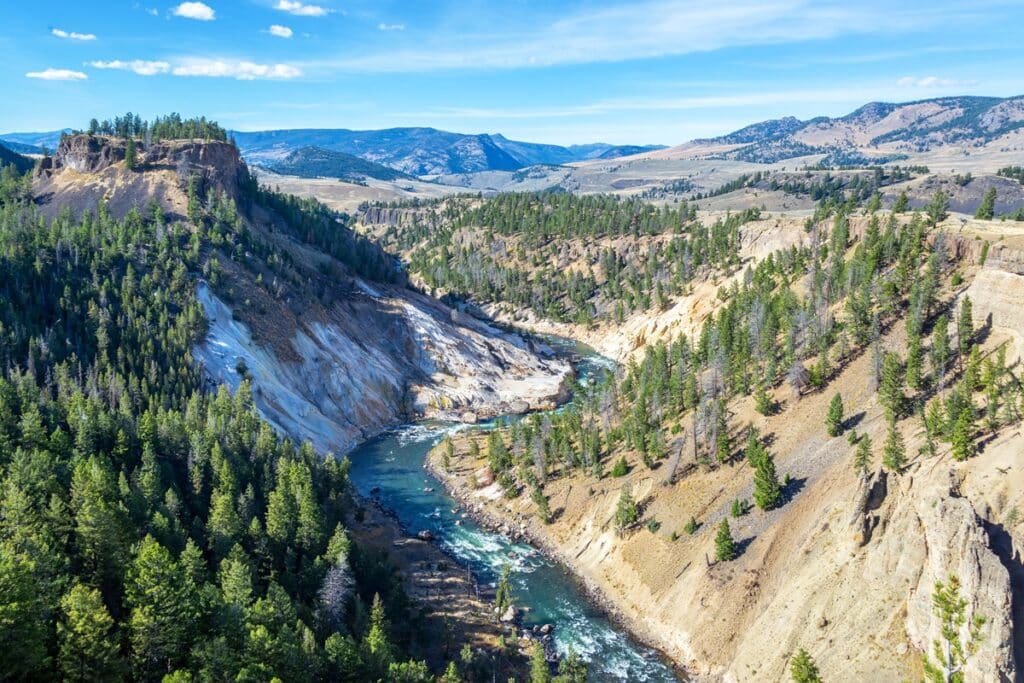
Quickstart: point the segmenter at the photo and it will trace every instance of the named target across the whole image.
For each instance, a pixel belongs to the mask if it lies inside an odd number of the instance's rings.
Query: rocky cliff
[[[166,213],[179,217],[185,215],[187,206],[186,187],[191,178],[201,194],[222,193],[237,201],[249,173],[236,148],[227,142],[178,140],[151,143],[137,142],[136,170],[130,171],[125,167],[126,143],[123,139],[82,134],[64,136],[54,154],[41,160],[35,171],[34,184],[44,212],[54,213],[67,205],[75,213],[96,209],[100,198],[106,202],[109,210],[120,216],[135,205],[141,207],[150,201],[158,201]]]
[[[363,278],[342,262],[302,240],[285,215],[252,199],[248,171],[233,144],[179,140],[140,146],[136,169],[126,169],[124,141],[85,135],[65,136],[54,157],[44,160],[33,181],[41,210],[52,215],[68,207],[75,212],[97,209],[102,201],[114,215],[160,203],[170,223],[177,221],[189,231],[187,184],[199,183],[198,196],[226,195],[238,203],[248,249],[233,235],[236,247],[211,254],[218,285],[199,284],[198,297],[209,320],[209,337],[193,351],[215,384],[237,385],[243,376],[251,380],[257,406],[269,421],[294,438],[312,440],[322,451],[345,452],[363,439],[401,421],[423,416],[467,420],[549,406],[561,399],[573,370],[543,347],[463,316],[437,301],[402,286]],[[342,223],[330,223],[317,229],[347,231]]]

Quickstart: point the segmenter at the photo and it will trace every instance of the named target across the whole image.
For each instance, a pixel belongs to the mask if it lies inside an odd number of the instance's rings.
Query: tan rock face
[[[965,671],[967,681],[1014,681],[1012,605],[1009,575],[997,556],[989,547],[989,539],[973,506],[968,499],[960,496],[950,476],[944,483],[941,470],[924,482],[904,514],[917,516],[919,537],[916,542],[924,546],[924,560],[918,582],[912,589],[907,602],[906,630],[914,645],[921,650],[930,650],[933,641],[940,638],[940,624],[934,617],[931,601],[936,581],[946,581],[952,573],[961,581],[961,594],[969,601],[968,624],[976,615],[985,617],[984,638],[976,654],[968,660]],[[966,626],[960,636],[968,642]]]

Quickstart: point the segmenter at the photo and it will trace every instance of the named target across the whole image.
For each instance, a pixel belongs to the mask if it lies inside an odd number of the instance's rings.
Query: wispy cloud
[[[269,27],[268,33],[274,36],[287,39],[293,37],[293,30],[286,26],[275,24]]]
[[[274,8],[298,16],[304,16],[317,17],[324,16],[331,11],[319,5],[310,4],[306,4],[298,0],[280,0]]]
[[[110,61],[92,61],[87,63],[87,65],[98,69],[111,70],[121,70],[130,71],[138,75],[149,76],[166,73],[170,70],[170,64],[165,61],[130,60],[131,61],[115,60]]]
[[[89,77],[85,73],[68,69],[48,68],[42,71],[29,72],[24,75],[28,78],[52,81],[76,81],[85,80]]]
[[[901,78],[896,81],[896,85],[902,88],[934,89],[941,88],[967,87],[977,85],[977,81],[969,80],[960,80],[947,78],[943,78],[932,75],[923,77],[907,76]]]
[[[173,67],[171,73],[176,76],[212,77],[231,78],[239,80],[285,80],[299,77],[303,74],[298,68],[285,64],[263,64],[240,60],[228,60],[194,57],[184,59]]]
[[[239,59],[202,57],[194,56],[167,61],[161,60],[144,60],[140,59],[128,60],[90,61],[85,64],[96,69],[129,71],[142,76],[151,76],[163,74],[185,77],[215,77],[249,81],[254,80],[285,80],[297,78],[303,74],[298,67],[282,63],[268,64]]]
[[[51,34],[56,37],[63,39],[66,39],[82,41],[92,41],[96,40],[96,35],[91,33],[70,32],[57,28],[51,29]]]
[[[938,6],[928,10],[903,8],[878,0],[852,4],[806,0],[641,0],[574,14],[560,18],[508,27],[497,33],[442,33],[404,50],[386,50],[323,62],[322,68],[366,72],[417,72],[448,69],[500,69],[620,61],[676,55],[750,45],[768,45],[828,39],[846,35],[923,30],[935,25],[955,24],[963,9]]]
[[[506,119],[556,119],[608,115],[629,112],[673,112],[678,111],[744,109],[751,107],[779,105],[857,105],[878,96],[899,100],[899,90],[895,88],[876,88],[869,85],[855,85],[841,88],[795,89],[741,92],[725,95],[717,95],[682,97],[648,97],[607,99],[563,107],[533,108],[441,108],[398,114],[414,119],[478,119],[483,120]]]
[[[211,21],[215,19],[215,13],[214,9],[202,2],[182,2],[171,10],[173,15],[180,17],[185,18],[203,21]]]
[[[378,24],[377,28],[381,31],[401,31],[405,30],[405,24],[400,23],[396,23],[390,24],[382,22]]]

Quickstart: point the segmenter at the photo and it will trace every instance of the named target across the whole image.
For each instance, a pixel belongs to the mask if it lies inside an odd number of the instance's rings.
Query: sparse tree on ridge
[[[734,560],[737,555],[737,548],[732,536],[730,527],[727,519],[723,519],[719,526],[715,539],[716,559],[721,562]]]
[[[842,427],[844,416],[844,410],[841,395],[837,392],[831,400],[826,419],[826,423],[828,435],[834,437],[839,436],[842,432]]]

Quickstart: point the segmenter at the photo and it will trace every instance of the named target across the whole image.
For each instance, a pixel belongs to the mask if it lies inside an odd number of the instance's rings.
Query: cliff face
[[[561,360],[540,358],[535,348],[516,337],[471,321],[464,325],[453,319],[452,312],[433,300],[412,293],[360,282],[360,292],[328,309],[310,309],[291,319],[282,311],[289,352],[276,352],[273,343],[255,341],[250,327],[235,317],[228,305],[202,284],[198,294],[211,326],[206,341],[193,352],[215,383],[237,386],[243,373],[251,379],[257,406],[268,421],[295,438],[311,440],[322,452],[345,453],[363,440],[399,422],[420,417],[469,420],[553,406],[563,396],[572,368]]]
[[[255,402],[267,420],[295,439],[311,439],[320,450],[343,453],[363,439],[401,421],[423,416],[469,420],[554,405],[562,396],[572,371],[568,363],[547,356],[542,348],[461,315],[437,301],[400,286],[361,279],[333,257],[295,239],[284,218],[269,207],[249,202],[243,191],[249,173],[233,145],[216,142],[172,141],[140,146],[135,170],[125,169],[125,143],[117,139],[80,135],[65,137],[55,155],[42,164],[33,181],[40,210],[53,216],[68,206],[74,212],[96,210],[102,200],[115,216],[158,201],[169,221],[186,220],[188,182],[201,182],[200,197],[222,192],[248,208],[239,214],[251,237],[267,248],[263,257],[241,248],[218,254],[220,285],[215,289],[201,283],[197,294],[209,321],[209,337],[193,351],[214,383],[236,386],[244,374],[252,380]]]
[[[121,139],[80,134],[64,136],[53,156],[43,158],[36,169],[34,183],[43,213],[54,214],[66,206],[76,213],[97,208],[100,198],[106,201],[108,209],[116,215],[122,215],[134,206],[141,207],[150,200],[158,201],[166,213],[183,217],[188,209],[185,189],[190,178],[194,177],[202,193],[223,193],[238,201],[248,171],[236,148],[229,143],[180,140],[152,143],[137,142],[136,170],[130,171],[125,166],[126,142]]]

